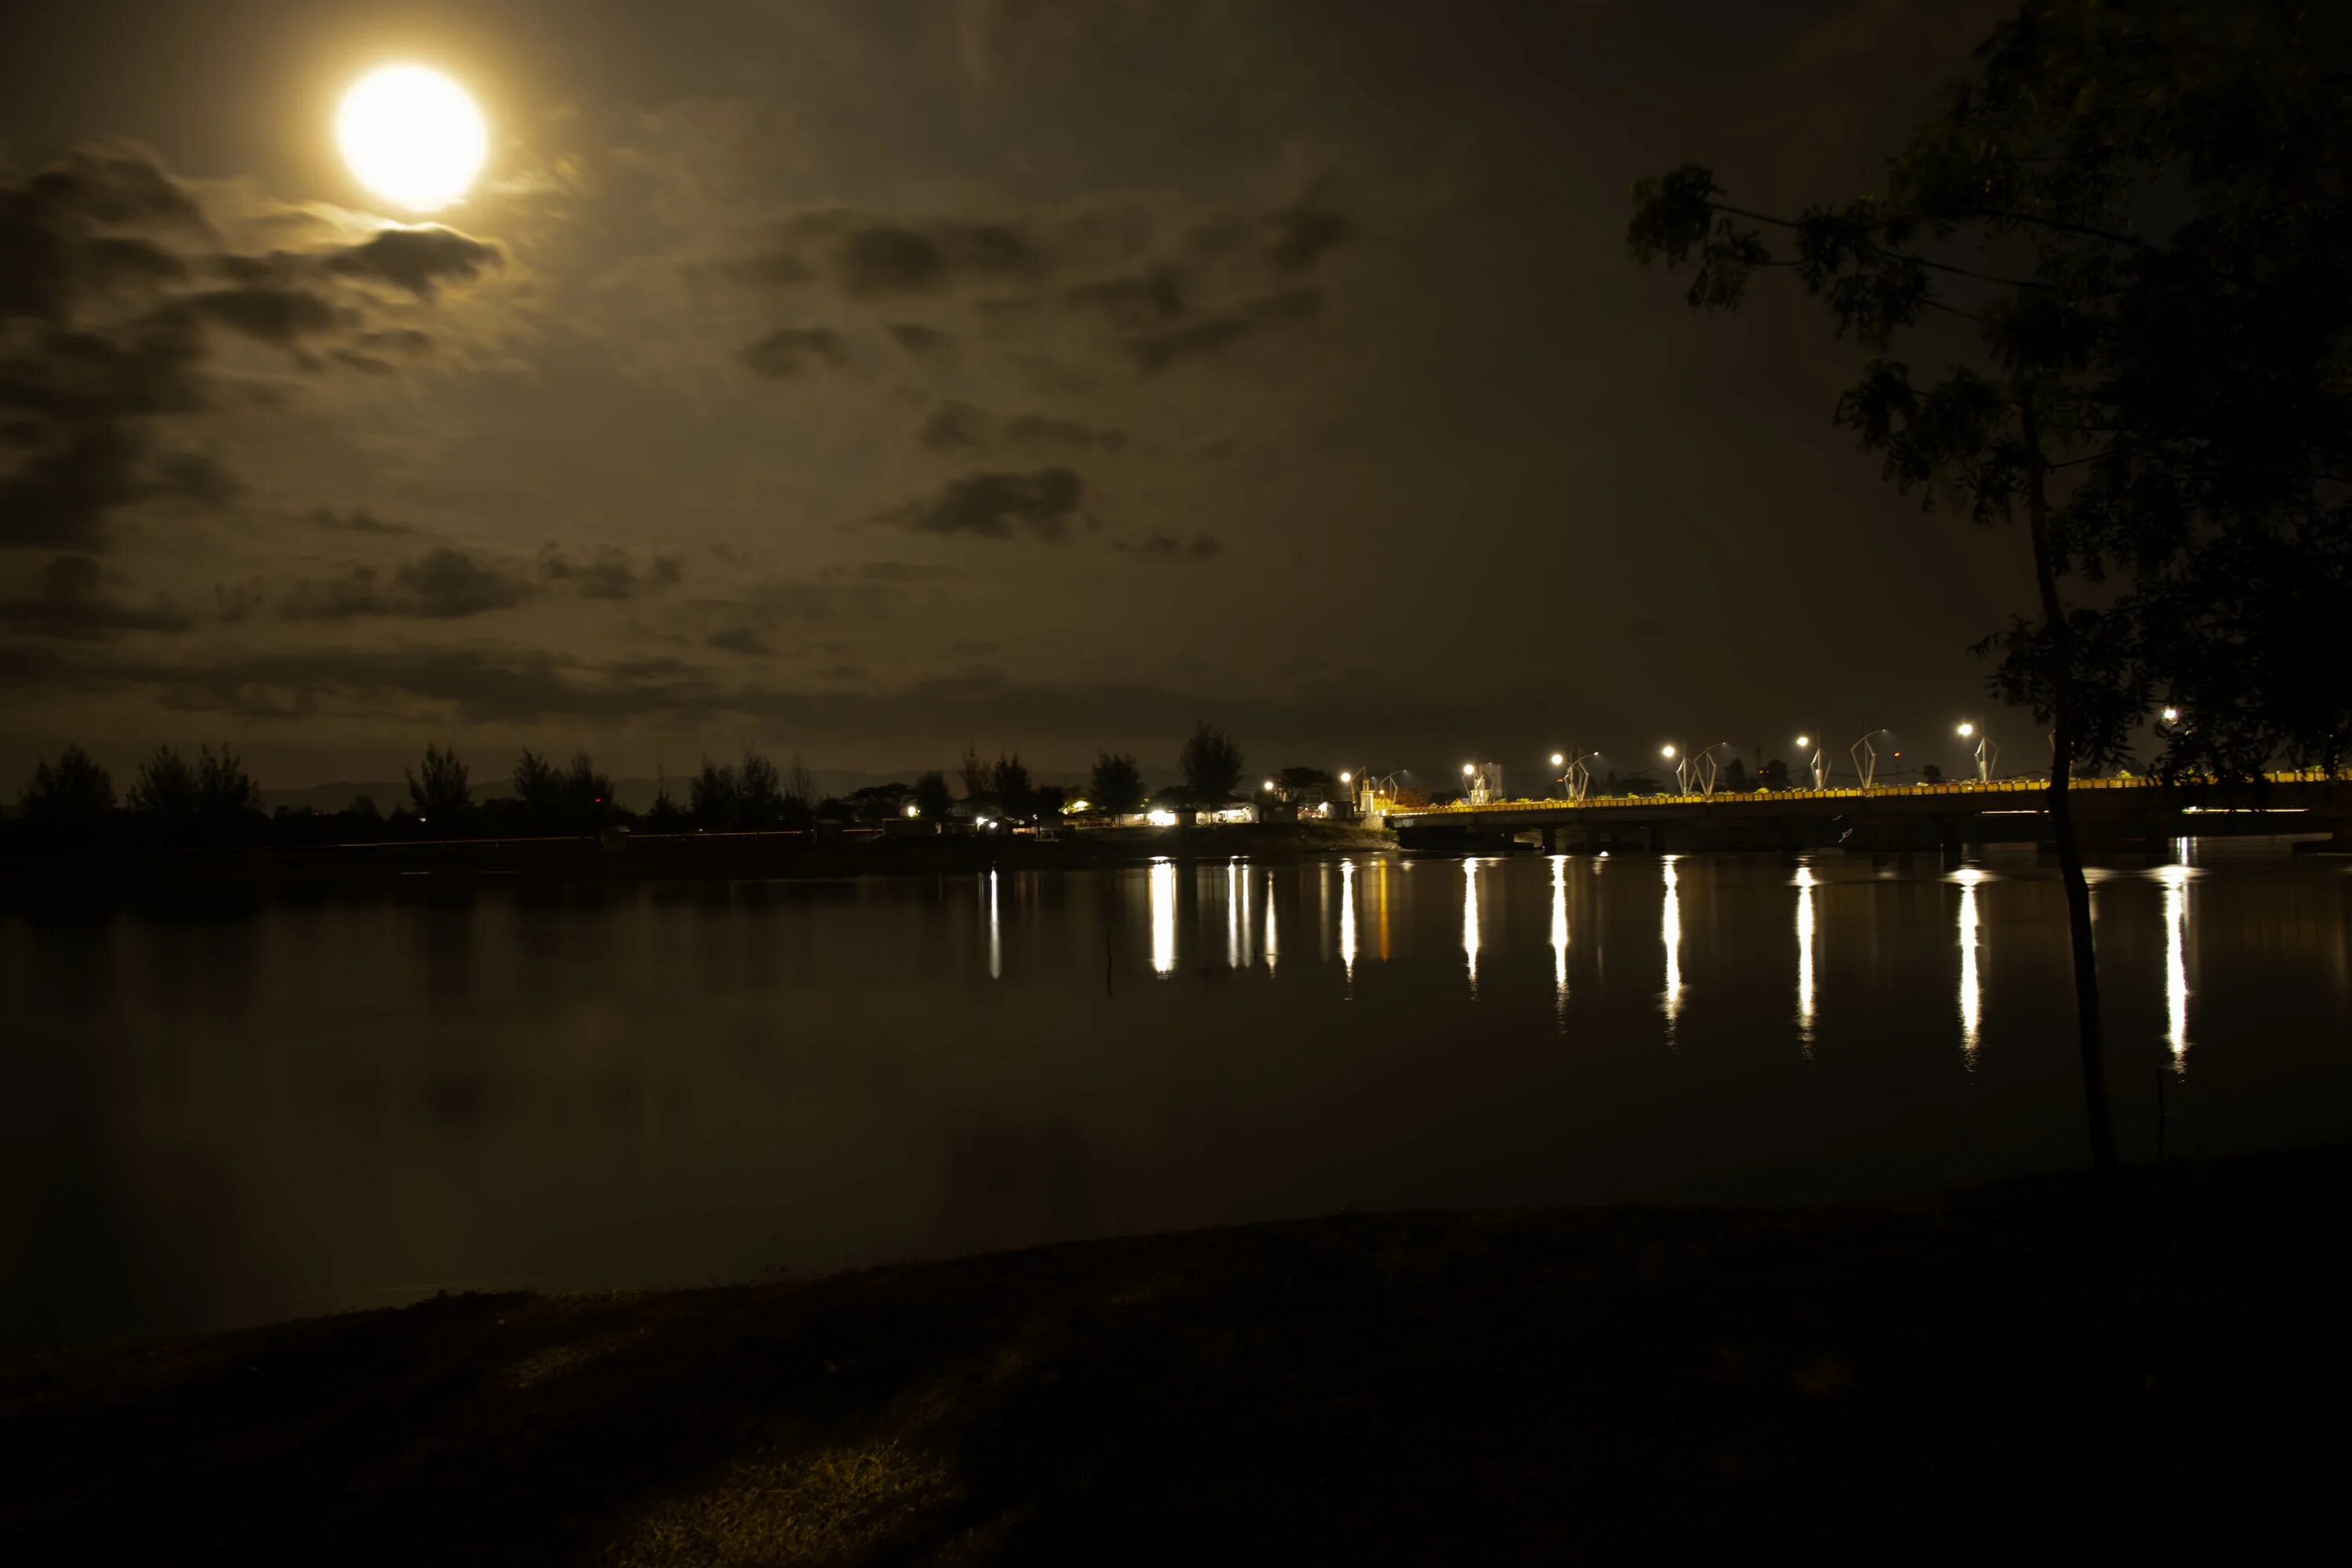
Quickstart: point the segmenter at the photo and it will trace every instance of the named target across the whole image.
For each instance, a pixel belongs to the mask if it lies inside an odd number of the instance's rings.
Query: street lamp
[[[1591,775],[1587,763],[1590,760],[1601,757],[1601,753],[1597,751],[1580,754],[1569,763],[1564,778],[1571,802],[1582,803],[1590,790]]]
[[[1801,753],[1810,746],[1812,752],[1808,763],[1812,790],[1819,791],[1826,787],[1828,765],[1824,750],[1807,734],[1800,734],[1794,742]]]
[[[1266,792],[1273,793],[1276,787],[1276,781],[1270,778],[1264,781],[1262,788]]]
[[[1665,743],[1661,748],[1660,754],[1665,760],[1674,763],[1677,795],[1686,795],[1690,793],[1690,764],[1687,758],[1678,758],[1679,747],[1674,743]]]
[[[1866,791],[1874,787],[1875,764],[1878,756],[1871,742],[1876,735],[1891,733],[1891,730],[1882,727],[1867,732],[1850,749],[1850,754],[1854,761],[1861,788]]]
[[[2178,724],[2181,716],[2181,710],[2178,706],[2167,705],[2160,711],[2161,721],[2167,724]]]
[[[1979,784],[1990,784],[1992,771],[1997,763],[1999,749],[1988,733],[1979,734],[1978,727],[1973,721],[1963,721],[1957,726],[1957,735],[1965,740],[1974,736],[1978,741],[1973,755]]]
[[[1719,775],[1719,769],[1715,753],[1729,746],[1729,742],[1713,743],[1691,754],[1690,762],[1699,781],[1699,790],[1702,795],[1710,799]]]

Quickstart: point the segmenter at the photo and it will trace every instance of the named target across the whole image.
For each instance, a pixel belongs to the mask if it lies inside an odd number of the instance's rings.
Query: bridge
[[[1463,849],[1538,835],[1546,849],[1675,852],[1717,849],[1958,849],[1974,844],[2046,842],[2050,837],[2044,782],[2016,780],[1758,792],[1502,800],[1418,807],[1372,805],[1407,848]],[[2229,785],[2210,780],[2168,783],[2138,778],[2082,778],[2070,781],[2070,802],[2079,835],[2085,846],[2113,849],[2198,837],[2333,834],[2337,845],[2352,850],[2352,781],[2307,772],[2273,773]]]

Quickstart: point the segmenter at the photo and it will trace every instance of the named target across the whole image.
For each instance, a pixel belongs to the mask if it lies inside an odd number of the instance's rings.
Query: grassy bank
[[[2175,1548],[2210,1532],[2258,1560],[2282,1557],[2307,1526],[2333,1526],[2347,1373],[2339,1258],[2352,1150],[2142,1172],[2134,1179],[2135,1300],[2119,1320],[2095,1310],[2085,1289],[2082,1191],[2070,1180],[2021,1183],[1890,1210],[1778,1214],[1622,1210],[1361,1216],[1079,1245],[757,1288],[568,1297],[474,1297],[17,1367],[0,1379],[0,1558],[15,1563],[118,1561],[675,1563],[1553,1560],[1799,1552],[1911,1561],[1988,1547],[2038,1557],[2095,1531],[2102,1547]]]

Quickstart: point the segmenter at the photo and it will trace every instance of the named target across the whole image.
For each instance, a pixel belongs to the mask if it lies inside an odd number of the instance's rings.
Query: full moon
[[[464,89],[447,77],[422,66],[398,65],[381,68],[362,78],[343,98],[337,119],[338,145],[353,174],[376,195],[416,213],[438,210],[463,196],[478,172],[487,152],[487,132],[481,115]]]

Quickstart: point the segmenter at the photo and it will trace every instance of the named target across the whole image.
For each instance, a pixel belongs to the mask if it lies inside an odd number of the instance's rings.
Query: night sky
[[[445,7],[261,0],[83,0],[11,8],[0,37],[0,779],[10,796],[36,757],[78,740],[122,773],[154,743],[231,742],[268,785],[388,777],[433,740],[495,776],[526,742],[640,776],[752,743],[840,773],[949,767],[968,740],[1062,773],[1114,747],[1164,770],[1196,717],[1230,728],[1258,765],[1409,766],[1437,778],[1484,754],[1534,788],[1542,753],[1575,743],[1639,767],[1666,738],[1788,752],[1793,732],[1896,727],[1915,755],[1960,766],[1951,722],[1990,709],[1969,643],[2028,602],[2021,542],[1895,496],[1829,416],[1859,356],[1832,342],[1822,312],[1769,278],[1742,316],[1701,319],[1623,247],[1632,182],[1689,157],[1714,163],[1738,200],[1773,208],[1857,192],[2007,5],[1861,0],[1595,0],[1542,5],[541,0]],[[480,104],[491,151],[472,192],[416,231],[355,181],[335,146],[336,103],[369,67],[400,59],[446,71]],[[2030,762],[2031,721],[1993,715],[2016,760]]]

